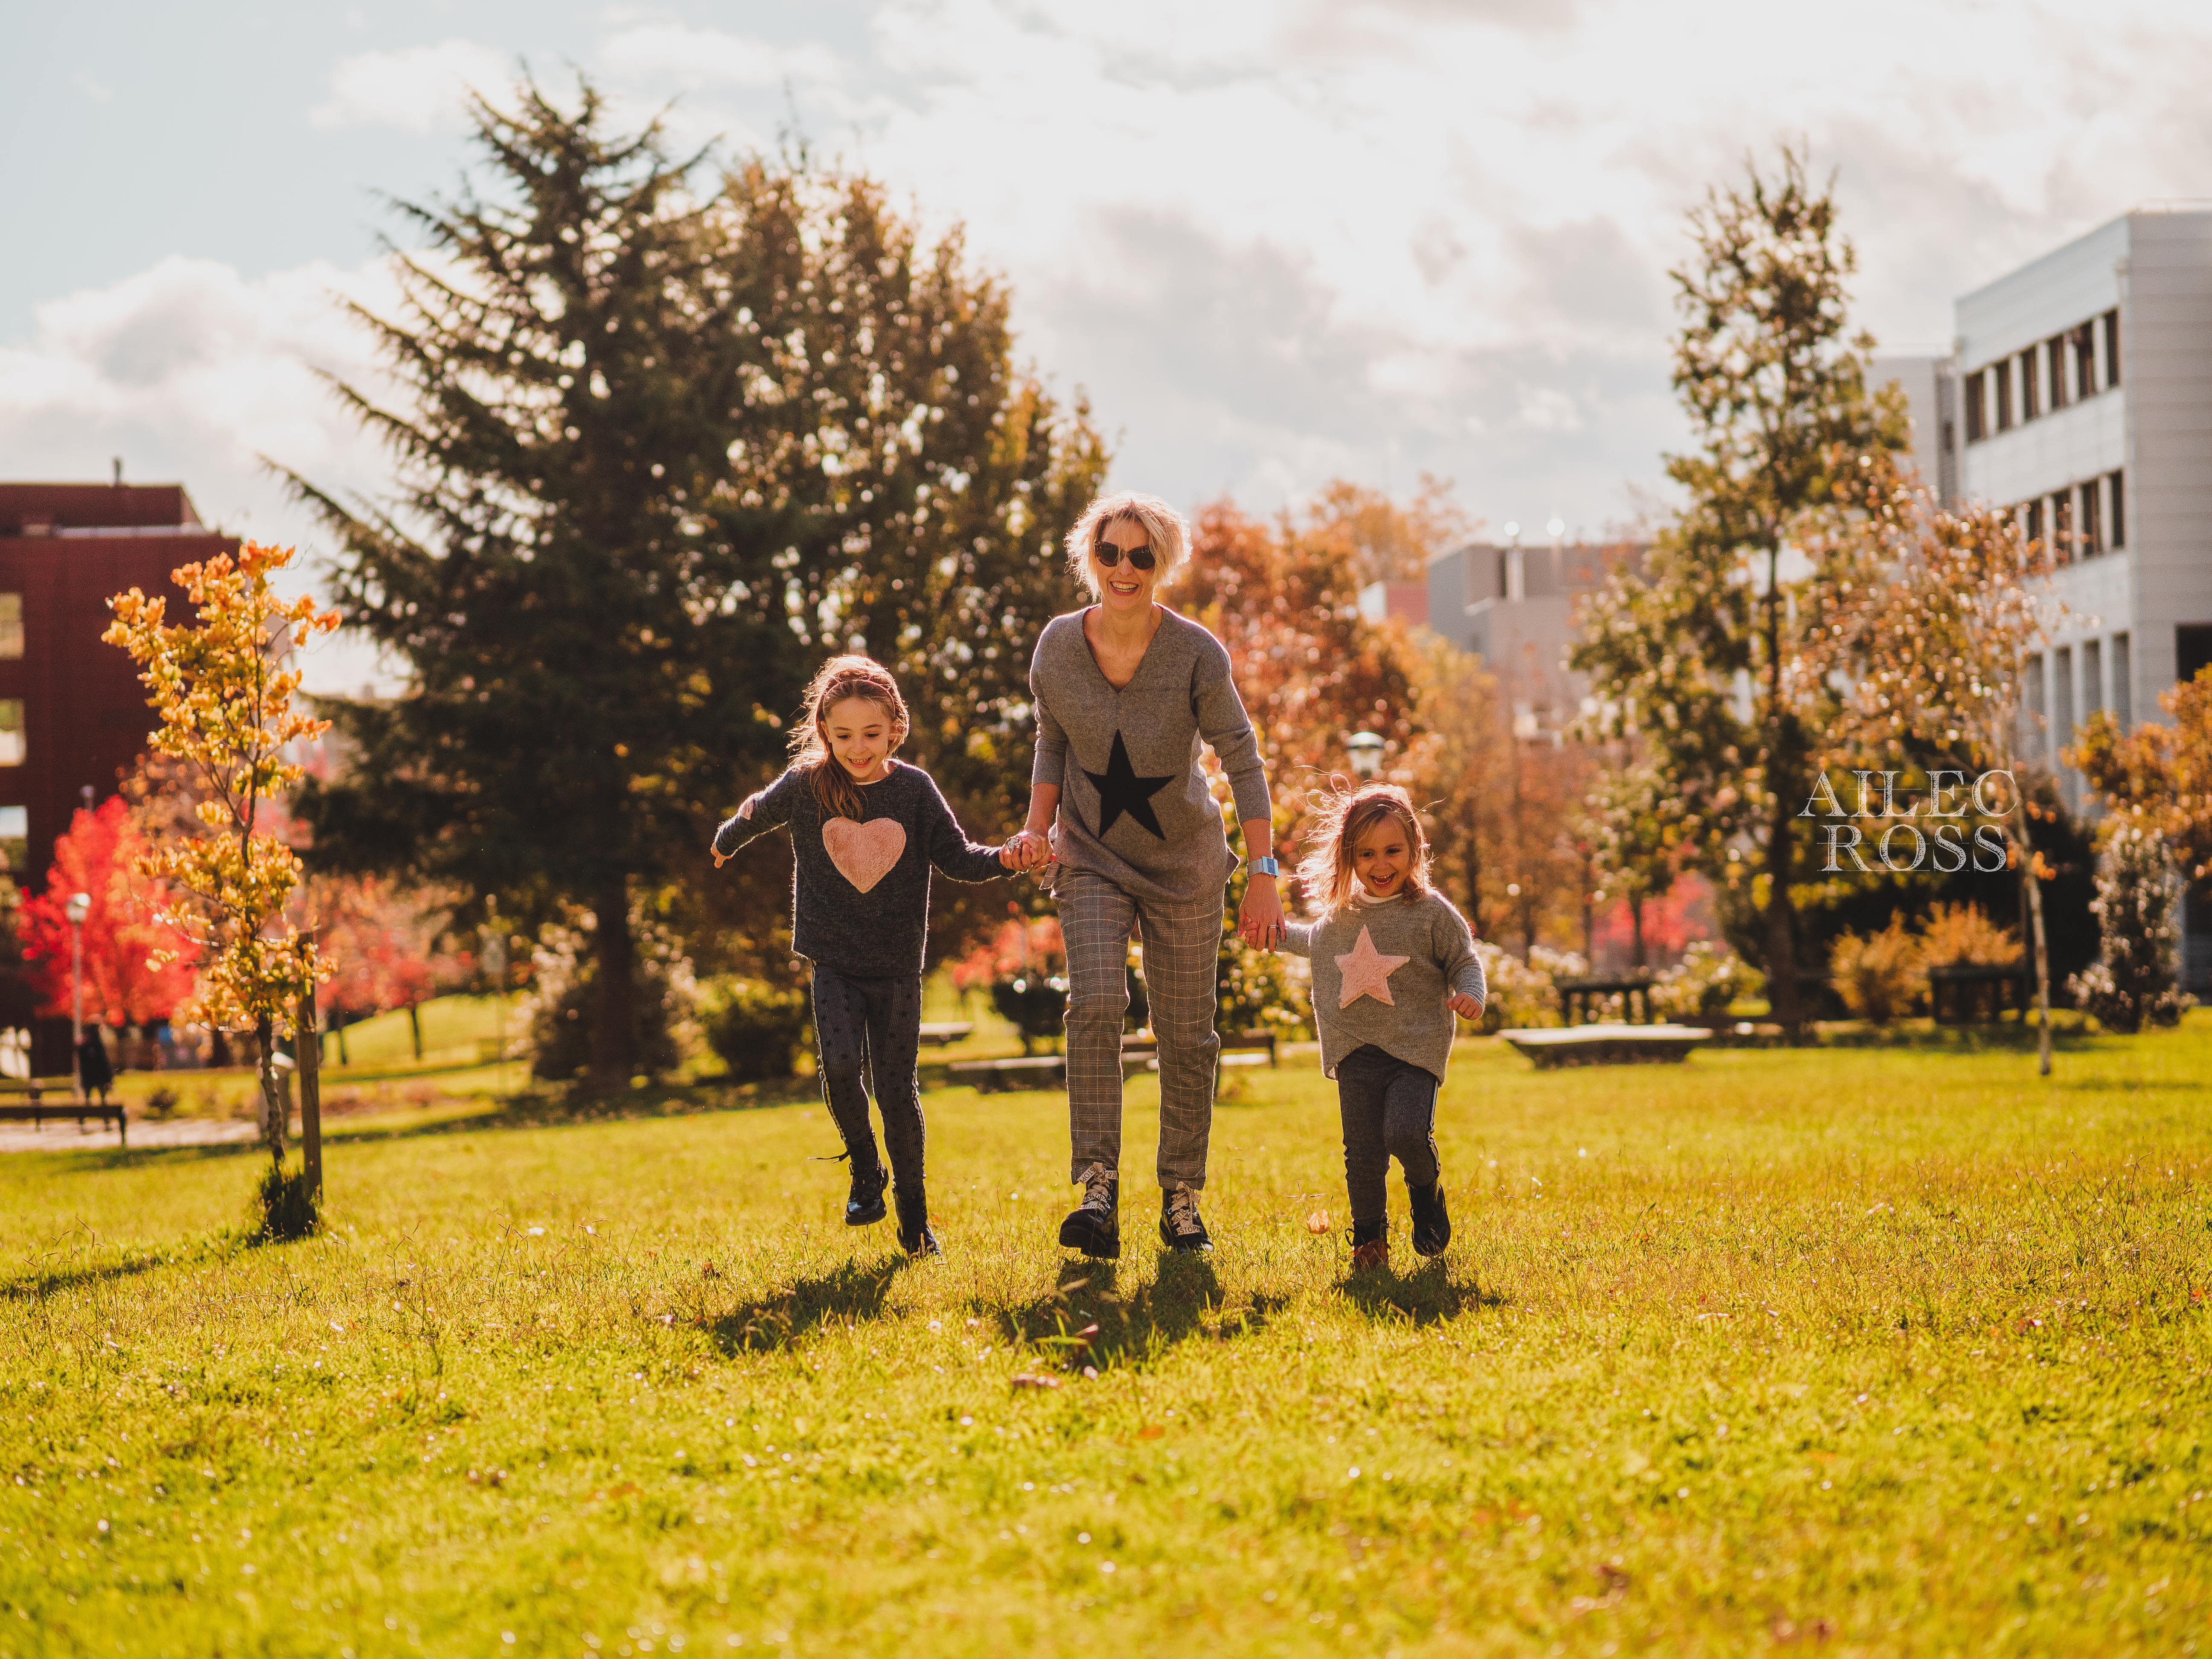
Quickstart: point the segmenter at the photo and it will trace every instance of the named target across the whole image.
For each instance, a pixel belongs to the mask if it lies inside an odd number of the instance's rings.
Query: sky
[[[337,298],[385,299],[380,236],[405,237],[390,203],[450,193],[471,164],[463,89],[496,93],[526,69],[556,88],[588,74],[632,122],[662,112],[678,140],[734,155],[802,136],[817,154],[877,174],[933,233],[963,224],[971,258],[1011,282],[1020,351],[1065,394],[1086,392],[1116,453],[1115,481],[1192,506],[1224,493],[1258,510],[1294,504],[1334,477],[1407,495],[1434,473],[1474,520],[1600,531],[1664,501],[1662,455],[1686,438],[1668,385],[1671,268],[1684,258],[1686,210],[1790,140],[1837,178],[1844,228],[1859,251],[1855,315],[1888,350],[1943,349],[1956,297],[2145,202],[2212,197],[2212,6],[2129,0],[2055,5],[1966,0],[1864,0],[1846,9],[1787,0],[1208,0],[1205,5],[972,0],[593,5],[560,0],[388,0],[376,7],[126,0],[94,9],[0,1],[0,477],[48,479],[182,480],[212,523],[319,552],[317,533],[262,466],[265,456],[328,485],[374,494],[389,482],[386,459],[341,416],[322,377],[362,378],[375,366]],[[374,668],[343,649],[312,673],[333,690]]]

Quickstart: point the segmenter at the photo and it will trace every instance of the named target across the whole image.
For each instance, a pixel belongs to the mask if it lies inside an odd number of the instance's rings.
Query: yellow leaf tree
[[[196,610],[195,621],[170,623],[165,599],[134,588],[109,600],[114,619],[103,638],[133,656],[160,721],[151,744],[195,775],[199,832],[161,840],[139,863],[167,897],[159,915],[195,948],[198,990],[184,1012],[220,1030],[252,1032],[257,1039],[267,1146],[281,1174],[289,1111],[273,1045],[281,1030],[293,1033],[300,1064],[306,1184],[311,1194],[321,1187],[313,987],[330,972],[310,933],[301,933],[284,914],[303,872],[295,850],[262,823],[274,799],[302,775],[289,749],[328,730],[325,723],[294,709],[301,673],[289,664],[297,646],[339,625],[336,611],[318,611],[311,598],[283,599],[271,580],[294,563],[295,550],[246,543],[237,554],[181,566],[172,575]]]

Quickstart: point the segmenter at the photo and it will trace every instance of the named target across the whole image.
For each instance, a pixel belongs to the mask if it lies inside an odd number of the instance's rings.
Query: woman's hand
[[[1238,936],[1258,950],[1274,951],[1279,947],[1285,937],[1285,920],[1275,878],[1257,873],[1249,878],[1240,908]]]
[[[1448,1006],[1459,1016],[1471,1021],[1480,1019],[1483,1004],[1471,995],[1462,993],[1453,993],[1445,999]]]
[[[1011,868],[1021,871],[1033,870],[1049,861],[1051,855],[1049,845],[1044,835],[1024,829],[1009,839],[1002,851],[1002,861]]]

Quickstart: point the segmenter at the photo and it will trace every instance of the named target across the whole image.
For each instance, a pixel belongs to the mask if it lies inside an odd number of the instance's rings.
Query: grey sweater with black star
[[[1163,608],[1160,623],[1129,684],[1118,690],[1107,681],[1084,634],[1084,611],[1059,616],[1045,626],[1034,654],[1029,678],[1038,720],[1032,783],[1061,787],[1057,852],[1062,868],[1097,873],[1139,900],[1184,907],[1217,901],[1237,861],[1229,850],[1220,813],[1200,764],[1201,741],[1213,749],[1229,780],[1240,823],[1270,818],[1270,799],[1256,736],[1233,683],[1228,652],[1206,629]]]
[[[994,849],[969,842],[931,776],[919,768],[893,760],[884,778],[860,788],[865,817],[861,820],[826,819],[808,770],[787,769],[761,797],[749,817],[733,817],[719,826],[713,845],[725,857],[778,825],[789,825],[793,849],[793,953],[857,978],[893,977],[924,971],[932,866],[954,879],[974,884],[1007,873]]]
[[[1342,1058],[1370,1043],[1442,1079],[1455,1034],[1456,1018],[1443,1000],[1455,991],[1483,1002],[1486,997],[1486,978],[1468,926],[1448,899],[1433,892],[1379,901],[1362,897],[1316,922],[1291,923],[1283,948],[1312,961],[1312,996],[1325,1075],[1333,1078]],[[1347,978],[1354,998],[1344,1002]],[[1378,982],[1389,1001],[1374,994]]]

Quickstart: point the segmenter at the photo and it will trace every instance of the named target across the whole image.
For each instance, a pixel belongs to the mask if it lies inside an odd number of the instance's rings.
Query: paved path
[[[165,1122],[134,1119],[129,1125],[129,1145],[133,1149],[225,1143],[254,1139],[259,1132],[254,1122],[233,1120],[188,1117]],[[0,1153],[30,1152],[72,1152],[115,1149],[118,1144],[117,1132],[111,1124],[56,1122],[38,1126],[18,1124],[0,1125]]]

